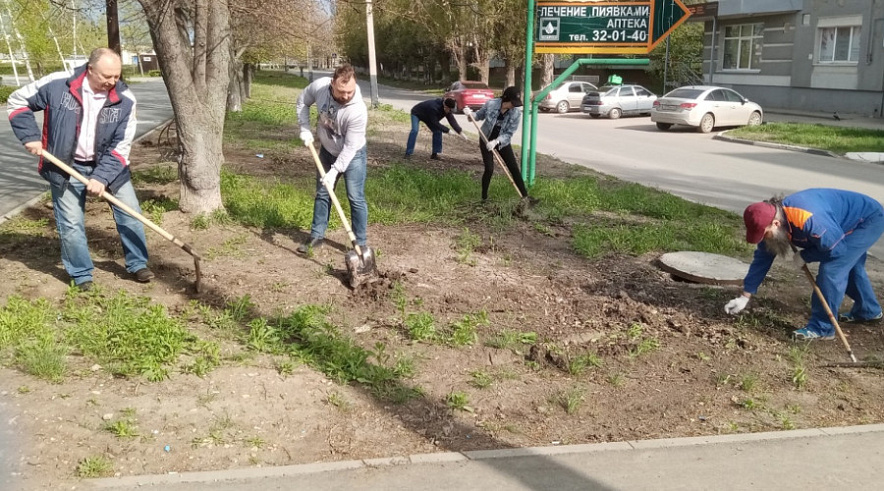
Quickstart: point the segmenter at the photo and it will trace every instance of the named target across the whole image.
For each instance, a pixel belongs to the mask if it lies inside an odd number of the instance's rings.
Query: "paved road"
[[[48,184],[36,173],[36,158],[24,151],[23,147],[15,137],[8,122],[0,124],[0,223],[5,216],[23,204],[39,196],[48,189]],[[138,115],[139,121],[136,137],[141,136],[173,116],[166,88],[161,78],[146,78],[132,83],[131,88],[138,101]],[[42,124],[42,119],[38,117],[38,124]]]
[[[341,490],[385,491],[392,490],[434,491],[439,490],[577,491],[706,489],[713,490],[805,490],[809,489],[844,490],[880,490],[884,472],[880,464],[884,455],[884,424],[861,427],[803,430],[769,433],[622,442],[599,444],[421,455],[401,458],[270,468],[252,468],[227,471],[104,479],[83,482],[83,489],[199,491]]]

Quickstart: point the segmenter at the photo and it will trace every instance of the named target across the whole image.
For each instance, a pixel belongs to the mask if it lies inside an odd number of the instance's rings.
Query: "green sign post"
[[[531,67],[536,44],[536,53],[612,54],[647,54],[688,18],[691,14],[681,0],[611,1],[601,1],[589,2],[528,0],[528,24],[526,58],[525,66]],[[591,59],[583,58],[576,61],[548,87],[530,99],[530,110],[526,107],[523,113],[521,158],[523,177],[528,185],[534,184],[535,170],[537,115],[540,100],[550,91],[560,84],[581,65],[588,64],[623,65],[649,65],[649,59]],[[525,92],[530,92],[532,82],[530,68],[525,73]]]

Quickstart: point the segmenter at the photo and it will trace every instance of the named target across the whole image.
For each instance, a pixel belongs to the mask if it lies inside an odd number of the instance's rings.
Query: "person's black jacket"
[[[439,123],[441,119],[446,118],[456,133],[461,133],[462,129],[457,122],[452,111],[445,115],[443,107],[443,98],[436,98],[416,104],[411,110],[411,114],[417,117],[421,121],[425,123],[432,131],[440,131],[444,133],[449,133],[449,128]]]

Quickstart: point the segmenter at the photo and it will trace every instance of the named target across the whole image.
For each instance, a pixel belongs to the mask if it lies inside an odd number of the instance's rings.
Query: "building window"
[[[723,69],[744,70],[759,69],[763,44],[763,23],[755,23],[730,26],[725,27]]]
[[[859,51],[861,26],[846,26],[844,27],[828,27],[819,29],[820,34],[819,59],[820,63],[854,63],[858,62],[859,56]]]

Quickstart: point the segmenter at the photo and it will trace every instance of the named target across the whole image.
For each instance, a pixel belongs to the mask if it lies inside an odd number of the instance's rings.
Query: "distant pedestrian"
[[[90,180],[86,186],[42,157],[38,168],[42,177],[49,182],[64,268],[81,291],[91,290],[93,283],[93,263],[90,256],[85,229],[85,205],[87,193],[96,196],[108,190],[122,202],[137,211],[141,211],[132,185],[128,159],[136,128],[136,100],[129,88],[120,80],[121,59],[112,49],[98,48],[92,52],[87,63],[74,71],[73,75],[66,72],[53,73],[15,91],[8,98],[9,117],[14,133],[31,154],[42,156],[43,148]],[[155,275],[147,268],[148,252],[142,223],[111,204],[125,257],[126,270],[139,282],[149,282]],[[34,112],[44,111],[43,132],[37,127]]]
[[[744,280],[742,295],[728,302],[724,310],[730,314],[737,314],[743,310],[764,279],[776,256],[785,256],[792,253],[792,260],[796,268],[803,269],[806,262],[819,262],[819,270],[816,281],[831,311],[837,314],[845,294],[855,301],[849,313],[840,315],[843,322],[861,322],[882,319],[882,309],[870,282],[865,267],[868,249],[874,245],[884,231],[884,209],[878,201],[860,193],[834,189],[807,189],[782,198],[774,198],[748,206],[744,212],[747,243],[758,244],[752,263]],[[795,338],[804,340],[817,339],[835,339],[835,330],[821,301],[815,294],[811,296],[811,317],[806,326],[793,332]]]
[[[423,122],[432,131],[432,150],[431,159],[440,159],[439,155],[442,151],[442,134],[449,134],[452,128],[463,140],[468,140],[455,118],[453,113],[456,107],[456,101],[451,98],[436,98],[419,103],[411,108],[411,131],[408,138],[405,155],[408,159],[413,153],[419,129],[419,123]],[[451,126],[450,129],[439,122],[445,117]]]
[[[511,146],[511,140],[520,123],[522,102],[518,88],[514,86],[510,86],[503,91],[501,97],[488,100],[483,107],[474,113],[469,107],[465,107],[463,111],[468,117],[478,121],[484,120],[481,130],[488,140],[486,145],[480,140],[480,148],[485,170],[482,177],[482,202],[486,201],[488,197],[488,192],[495,165],[493,151],[496,147],[522,196],[531,203],[536,203],[536,199],[528,197],[528,191],[523,181],[520,169]]]
[[[311,145],[314,140],[310,125],[310,107],[316,105],[318,114],[317,131],[321,145],[319,156],[325,172],[325,179],[321,178],[317,169],[316,178],[316,192],[310,238],[297,248],[298,253],[305,254],[322,245],[330,216],[331,200],[324,183],[328,183],[333,190],[339,176],[343,175],[350,206],[352,227],[358,245],[365,246],[367,238],[368,209],[364,190],[367,168],[366,138],[367,108],[357,84],[354,69],[346,64],[338,67],[331,77],[320,78],[308,85],[301,93],[297,101],[297,111],[300,128],[300,139],[307,145]]]

